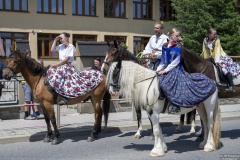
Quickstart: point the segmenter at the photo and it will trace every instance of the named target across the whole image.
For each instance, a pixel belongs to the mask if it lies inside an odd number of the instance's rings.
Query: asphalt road
[[[112,159],[135,160],[156,159],[149,156],[149,154],[153,146],[154,141],[149,139],[150,130],[145,130],[143,133],[143,138],[139,140],[136,140],[132,138],[135,131],[122,132],[116,133],[107,133],[101,134],[98,140],[93,142],[87,142],[85,136],[79,137],[60,138],[61,143],[55,146],[54,146],[49,143],[43,143],[42,141],[5,144],[0,145],[0,160],[14,160],[37,159],[51,160],[74,159],[101,160]],[[227,158],[234,160],[240,159],[240,129],[239,120],[222,121],[222,136],[221,140],[223,147],[219,150],[212,152],[205,152],[198,148],[199,142],[195,141],[197,136],[189,136],[188,133],[190,126],[186,126],[183,131],[183,133],[173,134],[176,126],[166,127],[162,129],[168,147],[168,151],[164,157],[160,157],[157,159],[166,160],[180,159],[189,160],[215,160]],[[196,130],[200,133],[200,126],[196,126]]]

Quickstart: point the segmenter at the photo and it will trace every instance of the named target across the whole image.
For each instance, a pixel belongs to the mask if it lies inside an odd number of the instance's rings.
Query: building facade
[[[6,55],[9,55],[11,49],[16,49],[14,42],[17,39],[28,40],[32,53],[32,57],[36,59],[44,59],[45,66],[58,60],[58,53],[50,51],[51,45],[55,37],[64,31],[70,33],[70,42],[75,45],[76,41],[95,41],[99,42],[104,41],[111,41],[116,40],[127,45],[129,51],[135,54],[143,50],[150,37],[154,32],[153,27],[155,22],[159,22],[161,18],[166,21],[171,18],[171,12],[169,12],[169,0],[161,1],[162,9],[160,6],[160,0],[0,0],[0,19],[1,23],[0,28],[0,35],[3,40],[4,48],[5,46]]]

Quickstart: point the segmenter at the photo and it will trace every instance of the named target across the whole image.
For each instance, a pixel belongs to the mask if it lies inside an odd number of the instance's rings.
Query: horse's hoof
[[[160,157],[165,156],[165,152],[159,151],[155,149],[152,149],[151,153],[150,151],[150,156],[153,157]]]
[[[155,140],[155,138],[152,134],[149,138],[151,139],[149,140]]]
[[[205,143],[202,141],[199,145],[200,150],[201,149],[204,149],[204,147],[206,143]]]
[[[88,137],[87,142],[93,142],[95,140],[91,137]]]
[[[141,135],[135,135],[134,134],[133,139],[141,139]]]
[[[212,144],[208,143],[204,146],[204,151],[206,152],[210,152],[215,150],[215,148]]]
[[[191,132],[190,131],[189,135],[193,136],[197,134],[195,132]]]
[[[49,137],[45,137],[44,139],[44,143],[49,143],[51,141]]]
[[[53,140],[51,144],[54,145],[60,144],[59,143],[59,141],[57,140]]]
[[[176,128],[175,131],[175,133],[181,133],[182,131],[182,129]]]

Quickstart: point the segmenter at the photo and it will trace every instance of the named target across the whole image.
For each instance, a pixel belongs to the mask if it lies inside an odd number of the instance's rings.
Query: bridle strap
[[[6,68],[10,69],[13,73],[15,76],[17,74],[16,71],[20,66],[21,68],[21,63],[22,62],[18,61],[16,66],[14,70],[13,68],[7,66]]]

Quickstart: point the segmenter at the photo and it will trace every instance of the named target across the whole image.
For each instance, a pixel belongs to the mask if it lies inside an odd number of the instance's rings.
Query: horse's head
[[[16,50],[17,51],[13,51],[9,56],[7,60],[7,64],[8,64],[6,68],[3,69],[3,78],[7,80],[9,80],[14,76],[21,71],[22,67],[22,53],[20,51]]]
[[[117,44],[117,43],[114,39],[114,43],[111,45],[110,46],[109,42],[107,42],[109,47],[106,53],[106,55],[104,61],[102,65],[101,70],[104,74],[106,74],[109,67],[112,62],[117,61],[121,59],[121,55],[120,48],[121,46]]]

